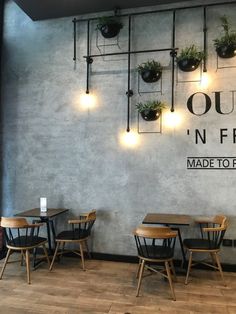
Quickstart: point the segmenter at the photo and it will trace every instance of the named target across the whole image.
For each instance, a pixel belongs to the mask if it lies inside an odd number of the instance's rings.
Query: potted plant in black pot
[[[146,83],[151,83],[156,82],[161,78],[162,72],[162,67],[160,63],[154,60],[151,60],[138,65],[138,71],[142,78]]]
[[[197,47],[195,45],[191,45],[191,46],[185,48],[181,50],[179,55],[178,55],[176,59],[179,69],[185,72],[189,72],[193,71],[197,69],[200,63],[204,57],[204,52],[202,51],[198,51]]]
[[[123,25],[117,18],[105,17],[100,17],[98,20],[97,28],[101,33],[104,38],[112,38],[118,35]]]
[[[141,102],[136,105],[136,107],[138,111],[141,115],[144,120],[148,121],[152,121],[156,120],[160,117],[162,109],[166,108],[165,107],[165,104],[162,102],[158,100],[153,100],[155,101],[148,101],[143,103]]]
[[[218,56],[222,58],[231,58],[235,56],[236,54],[236,32],[231,30],[230,29],[230,25],[227,17],[225,15],[220,18],[221,22],[221,25],[223,29],[223,35],[219,38],[213,39],[216,50]]]

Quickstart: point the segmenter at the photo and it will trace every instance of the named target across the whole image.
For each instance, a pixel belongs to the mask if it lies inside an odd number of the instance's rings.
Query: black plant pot
[[[223,45],[225,46],[220,46],[216,48],[217,55],[221,58],[231,58],[235,56],[236,54],[236,45]]]
[[[197,59],[192,58],[190,59],[184,59],[180,60],[177,62],[178,66],[180,69],[181,70],[185,72],[191,72],[197,69],[200,63],[201,62]]]
[[[101,33],[104,38],[112,38],[118,35],[120,31],[121,27],[122,28],[121,24],[117,23],[112,23],[110,24],[105,24],[100,27],[100,29]]]
[[[143,80],[144,81],[147,83],[153,83],[158,81],[161,77],[162,73],[161,71],[157,71],[145,69],[146,70],[142,70],[141,73],[140,73]]]
[[[148,110],[149,109],[142,111],[141,114],[142,118],[146,121],[152,121],[156,120],[160,117],[161,113],[161,110],[150,110],[152,109]]]

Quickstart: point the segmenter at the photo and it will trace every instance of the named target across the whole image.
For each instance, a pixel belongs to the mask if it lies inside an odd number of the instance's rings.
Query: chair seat
[[[39,244],[44,242],[48,240],[47,239],[42,237],[34,236],[33,237],[19,236],[21,237],[17,237],[12,240],[8,241],[7,245],[11,246],[12,247],[18,247],[18,248],[38,246]]]
[[[184,246],[189,249],[194,249],[211,250],[217,249],[219,248],[215,245],[214,241],[210,241],[206,239],[196,239],[188,238],[190,239],[185,239],[183,242]]]
[[[86,230],[80,230],[76,229],[73,231],[71,230],[63,231],[57,235],[56,240],[72,240],[70,241],[76,240],[80,240],[85,238],[89,236],[89,232]]]
[[[174,252],[174,250],[168,247],[158,246],[159,245],[154,246],[148,245],[150,246],[146,246],[142,245],[140,248],[140,252],[142,252],[142,254],[140,256],[147,258],[154,259],[166,259],[173,258]]]

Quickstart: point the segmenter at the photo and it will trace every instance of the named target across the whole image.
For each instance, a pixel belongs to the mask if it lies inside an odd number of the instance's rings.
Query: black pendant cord
[[[176,13],[174,9],[173,11],[173,21],[172,38],[172,49],[171,53],[172,61],[172,78],[171,99],[171,107],[170,111],[173,112],[174,112],[174,95],[175,89],[174,91],[175,84],[174,86],[175,80],[175,59],[176,55],[175,44],[175,25]]]
[[[76,61],[76,18],[74,18],[72,22],[73,22],[73,26],[74,32],[73,30],[74,45],[74,53],[73,60]]]
[[[207,58],[207,20],[206,11],[206,7],[204,7],[203,10],[204,26],[203,25],[204,41],[204,48],[203,46],[204,50],[203,65],[203,72],[207,72],[206,62]]]
[[[86,58],[87,66],[87,70],[86,87],[86,94],[89,94],[89,79],[90,69],[90,65],[93,61],[94,60],[90,57],[89,52],[90,54],[90,20],[88,20],[87,23],[87,54]]]
[[[127,84],[128,88],[126,93],[127,97],[127,127],[126,131],[129,132],[130,132],[130,99],[133,95],[133,91],[130,88],[130,77],[131,67],[130,63],[131,55],[130,51],[131,47],[131,17],[129,14],[128,32],[128,77]]]

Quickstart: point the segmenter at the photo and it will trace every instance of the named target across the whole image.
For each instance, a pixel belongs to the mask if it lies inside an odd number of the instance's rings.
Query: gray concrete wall
[[[38,206],[40,196],[48,197],[48,207],[66,207],[71,209],[68,214],[60,217],[55,221],[57,229],[65,228],[68,217],[94,208],[98,209],[98,218],[94,230],[93,248],[94,252],[136,255],[135,245],[132,235],[132,229],[141,222],[147,212],[182,213],[193,215],[212,215],[223,213],[230,217],[230,226],[227,234],[228,238],[236,239],[235,224],[235,200],[236,170],[186,170],[187,156],[222,156],[235,157],[235,145],[232,138],[232,129],[236,127],[235,122],[236,112],[226,115],[221,115],[216,112],[214,106],[214,91],[224,91],[222,98],[223,110],[227,111],[232,107],[230,90],[235,90],[235,68],[229,68],[216,70],[216,56],[212,41],[220,33],[219,18],[223,13],[229,16],[235,29],[235,5],[220,7],[212,7],[208,9],[208,73],[212,81],[206,89],[195,83],[181,83],[175,84],[176,113],[181,116],[181,123],[173,128],[167,127],[167,107],[163,115],[163,127],[162,134],[137,134],[137,114],[135,107],[136,102],[158,97],[170,104],[171,98],[171,75],[170,58],[168,53],[161,53],[146,55],[133,55],[131,61],[133,70],[140,63],[153,58],[160,60],[165,68],[163,74],[163,94],[148,94],[138,95],[138,81],[136,71],[132,70],[131,83],[134,94],[131,105],[131,129],[136,133],[139,142],[136,147],[125,147],[119,140],[126,127],[127,100],[125,93],[127,89],[127,59],[109,61],[96,58],[92,66],[91,93],[97,97],[97,105],[93,108],[84,110],[79,99],[86,89],[86,65],[83,57],[86,53],[86,24],[78,25],[78,59],[75,66],[73,59],[73,27],[70,18],[33,22],[10,0],[5,7],[2,104],[3,108],[3,190],[2,211],[4,215],[12,215],[18,212]],[[132,49],[166,48],[171,46],[172,15],[168,12],[155,15],[138,16],[133,19]],[[203,45],[202,28],[202,9],[178,11],[176,17],[176,47],[182,48],[193,43],[202,49]],[[187,100],[194,92],[205,92],[212,98],[212,109],[201,117],[191,114],[186,107]],[[194,129],[207,129],[207,143],[194,144]],[[236,248],[223,248],[223,261],[234,264]],[[119,37],[120,48],[125,50],[127,43],[127,21],[123,19],[124,27]],[[95,22],[91,27],[91,53],[98,53],[96,42]],[[221,145],[219,138],[219,128],[228,128],[228,136]],[[192,79],[199,75],[198,71],[185,78],[178,71],[178,79]],[[201,111],[202,103],[196,99],[195,109]],[[191,234],[193,229],[183,228],[184,236]],[[236,63],[235,58],[227,62]],[[105,49],[117,49],[112,46]],[[190,136],[186,135],[189,128]]]

